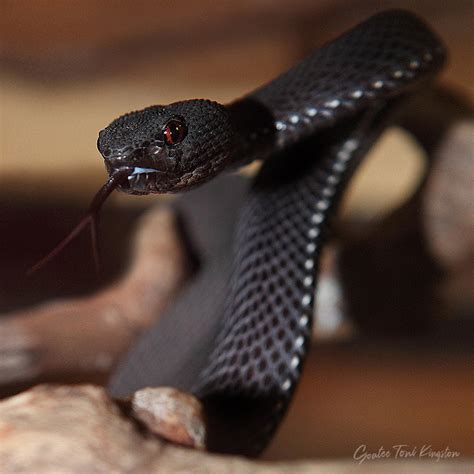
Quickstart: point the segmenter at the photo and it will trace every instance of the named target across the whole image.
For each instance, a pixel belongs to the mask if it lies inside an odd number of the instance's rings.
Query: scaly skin
[[[211,449],[255,456],[266,446],[289,405],[305,359],[310,338],[318,262],[330,219],[353,171],[386,124],[392,110],[401,100],[438,71],[444,62],[444,51],[439,41],[419,19],[407,12],[389,11],[375,16],[317,51],[283,75],[256,91],[226,107],[207,101],[187,101],[165,106],[156,106],[121,117],[100,133],[98,145],[110,172],[125,166],[135,171],[121,189],[128,193],[175,192],[202,183],[228,168],[260,158],[266,160],[243,206],[236,233],[232,276],[226,291],[225,308],[214,316],[220,319],[217,331],[200,328],[200,312],[213,297],[213,287],[206,288],[194,297],[203,299],[187,305],[188,313],[174,315],[177,328],[187,323],[196,333],[192,343],[174,333],[171,322],[165,322],[138,344],[115,374],[109,387],[113,394],[125,395],[145,385],[176,385],[194,392],[205,402],[214,431],[226,433],[210,440]],[[187,136],[172,146],[164,144],[163,131],[171,117],[178,117],[186,127]],[[193,353],[209,354],[188,371],[186,362]]]

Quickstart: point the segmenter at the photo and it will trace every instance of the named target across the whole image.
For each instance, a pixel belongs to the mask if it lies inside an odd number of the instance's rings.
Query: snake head
[[[140,194],[174,192],[197,185],[211,178],[221,171],[229,162],[235,150],[235,132],[226,108],[218,103],[206,100],[187,100],[163,106],[159,105],[126,114],[118,118],[99,133],[98,148],[104,159],[108,173],[112,175],[119,170],[128,169],[129,173],[127,180],[120,184],[119,189],[130,194]]]

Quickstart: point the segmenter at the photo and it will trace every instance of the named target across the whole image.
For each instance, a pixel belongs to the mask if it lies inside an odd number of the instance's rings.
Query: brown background
[[[452,55],[442,80],[468,96],[474,96],[472,57],[472,3],[468,1],[368,1],[242,0],[237,2],[194,1],[116,1],[2,0],[0,15],[1,50],[0,55],[0,195],[4,202],[30,207],[39,201],[84,204],[106,175],[95,145],[98,131],[120,114],[153,104],[200,96],[226,102],[267,81],[326,40],[374,12],[391,7],[406,7],[425,17],[445,40]],[[353,345],[323,345],[315,348],[288,420],[267,454],[269,458],[348,456],[362,443],[375,450],[401,443],[419,446],[430,444],[439,449],[447,447],[472,455],[472,414],[470,400],[473,390],[469,377],[469,353],[453,344],[428,340],[421,344],[361,343]],[[410,139],[392,131],[361,171],[347,204],[347,213],[380,213],[407,196],[421,170],[420,152]],[[115,196],[117,205],[142,207],[154,200]],[[13,249],[14,259],[23,251]],[[394,167],[393,157],[402,160]]]

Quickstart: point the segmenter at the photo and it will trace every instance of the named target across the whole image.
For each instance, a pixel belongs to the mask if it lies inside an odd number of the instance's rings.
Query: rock
[[[149,431],[175,443],[197,448],[205,448],[206,431],[203,408],[199,400],[189,394],[170,387],[159,387],[157,388],[146,388],[135,392],[131,399],[131,414],[143,423]]]

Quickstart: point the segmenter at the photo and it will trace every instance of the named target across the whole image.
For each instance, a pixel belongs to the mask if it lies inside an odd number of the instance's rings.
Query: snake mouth
[[[168,183],[169,179],[169,174],[164,171],[153,168],[143,167],[126,167],[129,169],[129,173],[126,180],[125,180],[118,185],[117,189],[128,194],[134,194],[141,195],[145,194],[166,192],[169,187]],[[117,169],[108,170],[110,175],[118,171]]]
[[[128,194],[140,194],[159,193],[168,191],[175,169],[175,162],[169,157],[166,149],[154,145],[150,145],[146,148],[137,148],[131,151],[127,149],[122,150],[118,150],[106,156],[103,155],[106,168],[110,177],[121,170],[128,173],[127,178],[120,183],[117,189]]]

